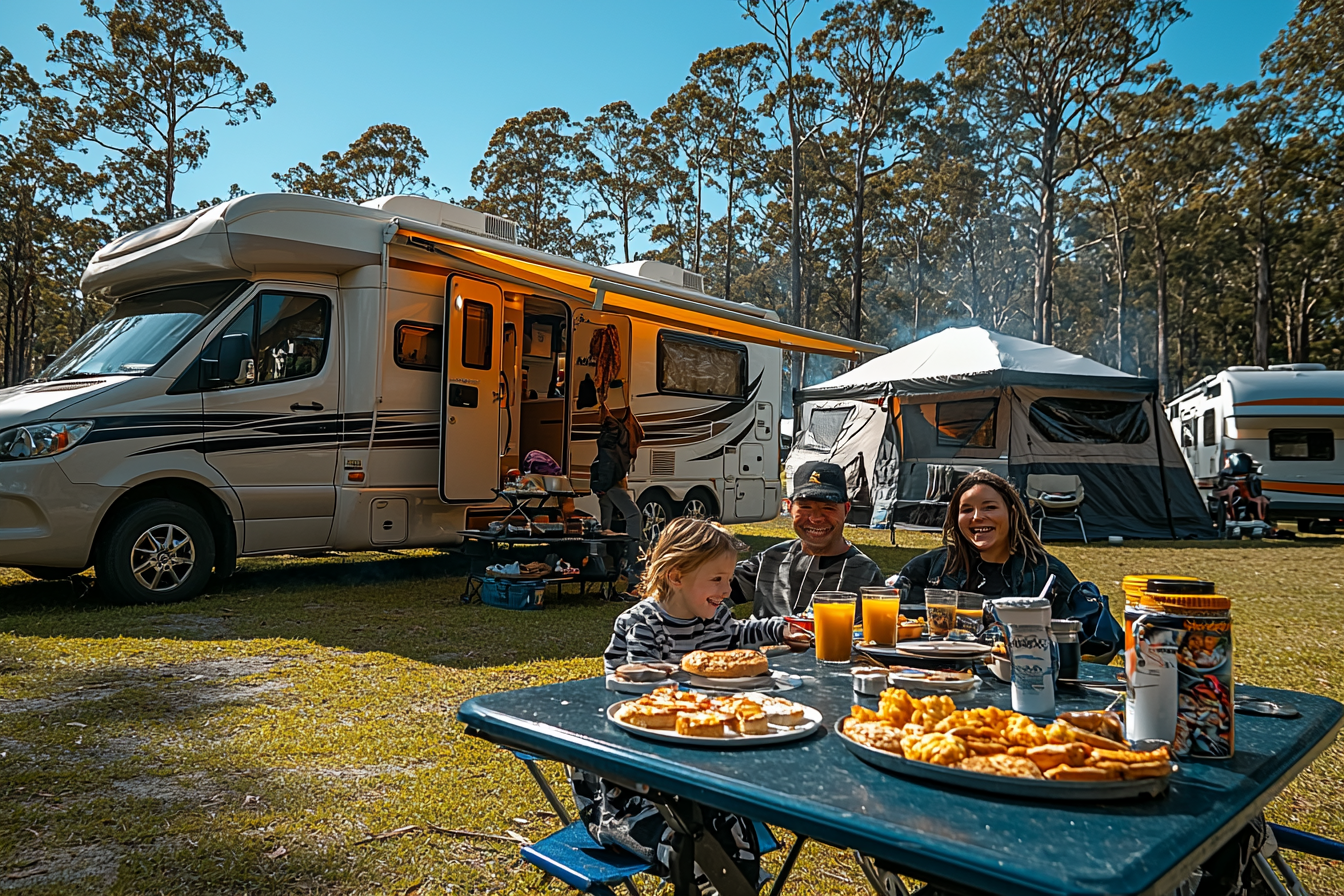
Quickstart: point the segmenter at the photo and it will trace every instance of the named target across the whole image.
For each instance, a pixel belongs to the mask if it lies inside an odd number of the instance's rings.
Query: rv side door
[[[441,395],[441,451],[439,485],[440,498],[445,502],[494,500],[491,488],[498,485],[500,477],[499,443],[500,411],[503,387],[501,334],[502,330],[503,295],[499,286],[494,283],[454,274],[448,279],[445,300],[445,337],[443,341],[443,387]]]

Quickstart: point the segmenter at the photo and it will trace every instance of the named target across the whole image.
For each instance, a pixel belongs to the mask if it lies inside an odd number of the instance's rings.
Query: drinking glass
[[[815,647],[817,660],[822,663],[837,664],[849,662],[853,647],[853,629],[857,594],[853,592],[815,592],[812,604],[815,623]]]
[[[930,638],[946,638],[956,626],[958,603],[958,591],[930,588],[925,590],[927,617]]]
[[[863,640],[879,646],[893,647],[896,643],[901,597],[899,589],[882,586],[869,586],[861,588],[862,598]]]
[[[969,592],[956,592],[957,598],[956,627],[969,632],[978,637],[984,628],[984,610],[985,596],[980,594]]]

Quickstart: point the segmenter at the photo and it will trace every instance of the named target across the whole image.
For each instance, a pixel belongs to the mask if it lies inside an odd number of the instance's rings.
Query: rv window
[[[394,360],[398,366],[409,369],[435,371],[441,371],[442,347],[442,329],[439,325],[402,322],[397,325],[395,333],[395,343]]]
[[[490,369],[492,360],[493,307],[486,303],[468,300],[464,304],[462,311],[463,329],[461,362],[465,367],[477,369]]]
[[[1031,403],[1029,414],[1032,424],[1048,441],[1104,444],[1111,443],[1141,444],[1147,441],[1151,432],[1142,401],[1129,401],[1058,397],[1039,399]]]
[[[937,403],[936,411],[937,444],[944,446],[986,448],[993,449],[996,445],[996,426],[998,397]]]
[[[1207,409],[1202,416],[1202,445],[1206,447],[1214,445],[1217,441],[1216,434],[1216,428],[1215,413],[1213,409]]]
[[[256,304],[258,308],[257,333],[257,381],[261,383],[311,376],[320,370],[325,359],[329,316],[327,299],[318,297],[267,293],[260,296]]]
[[[809,418],[808,428],[803,438],[802,446],[828,449],[833,446],[853,412],[853,408],[838,408],[834,409],[813,409]]]
[[[662,331],[658,337],[657,370],[659,392],[744,399],[747,374],[747,350],[744,345],[684,334]]]
[[[1319,461],[1333,461],[1335,456],[1333,431],[1328,429],[1271,429],[1269,433],[1270,459],[1274,461],[1300,460]]]

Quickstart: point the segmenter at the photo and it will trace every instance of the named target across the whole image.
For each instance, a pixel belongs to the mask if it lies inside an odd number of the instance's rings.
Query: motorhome
[[[1296,363],[1268,367],[1234,366],[1198,381],[1167,404],[1170,423],[1198,487],[1207,497],[1228,454],[1236,450],[1250,454],[1261,464],[1265,497],[1269,497],[1269,516],[1276,521],[1297,520],[1300,531],[1329,531],[1344,523],[1344,371],[1326,369],[1322,364]]]
[[[96,253],[81,280],[84,293],[110,301],[110,313],[30,383],[0,391],[0,566],[17,566],[39,576],[62,576],[95,565],[101,586],[123,601],[173,600],[201,592],[211,575],[228,575],[238,556],[453,545],[463,529],[485,526],[505,513],[492,489],[534,449],[551,454],[583,494],[599,425],[599,376],[617,380],[648,434],[629,481],[652,526],[683,511],[738,521],[769,519],[779,511],[778,424],[783,350],[857,358],[883,348],[782,324],[773,312],[707,295],[697,275],[653,261],[602,268],[519,246],[513,222],[424,197],[392,196],[357,205],[298,194],[249,195],[119,238]]]

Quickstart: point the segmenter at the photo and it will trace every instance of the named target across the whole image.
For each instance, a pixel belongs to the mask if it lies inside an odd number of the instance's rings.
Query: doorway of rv
[[[573,362],[569,378],[573,383],[569,397],[571,412],[570,477],[578,489],[587,488],[591,466],[596,457],[596,441],[601,425],[601,377],[606,376],[608,381],[621,380],[625,386],[619,393],[609,392],[609,409],[617,413],[633,399],[630,377],[631,324],[628,316],[585,309],[576,311],[573,322]],[[601,358],[596,355],[616,347],[616,359]],[[604,332],[604,339],[595,341],[595,335]]]
[[[439,483],[440,498],[445,502],[494,500],[491,488],[499,484],[499,449],[503,372],[502,345],[503,293],[496,283],[454,274],[448,279],[445,297],[445,333],[442,368],[444,377],[441,399],[441,455]]]
[[[570,320],[568,307],[560,301],[527,295],[523,303],[521,343],[521,367],[519,371],[519,456],[524,462],[529,452],[537,450],[547,453],[564,470],[569,471],[567,397],[569,393],[568,369]]]

